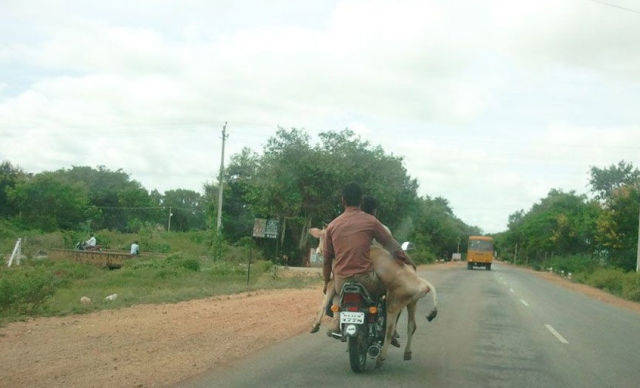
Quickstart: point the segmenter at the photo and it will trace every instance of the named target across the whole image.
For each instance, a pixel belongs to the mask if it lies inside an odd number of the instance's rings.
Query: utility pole
[[[170,231],[171,221],[172,213],[172,209],[170,206],[169,210],[168,221],[167,231]]]
[[[639,208],[638,223],[639,227],[638,228],[638,240],[637,251],[637,255],[636,272],[639,272],[640,270],[640,210]]]
[[[516,242],[515,247],[514,262],[514,266],[517,262],[518,246],[518,242]]]
[[[219,177],[219,184],[218,203],[217,216],[216,229],[218,234],[222,233],[221,232],[222,206],[223,200],[223,186],[224,162],[225,144],[227,136],[226,132],[227,122],[225,122],[222,131],[222,147],[220,168]]]

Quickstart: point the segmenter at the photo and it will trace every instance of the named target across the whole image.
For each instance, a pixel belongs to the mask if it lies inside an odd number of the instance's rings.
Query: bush
[[[590,273],[599,267],[598,260],[592,258],[592,257],[584,255],[574,255],[570,256],[558,256],[552,257],[542,263],[542,269],[551,268],[556,272],[564,271],[564,273],[570,273],[576,274],[582,272]]]
[[[187,259],[184,259],[179,262],[179,266],[186,269],[196,272],[200,270],[200,263],[201,262],[196,259],[191,258]]]
[[[416,264],[426,264],[434,262],[436,260],[436,256],[429,248],[425,246],[426,247],[419,247],[415,250],[409,252],[408,254],[414,262]]]
[[[0,311],[5,312],[31,313],[35,311],[44,303],[46,299],[54,294],[56,287],[56,279],[52,273],[41,267],[31,267],[24,266],[0,271]]]
[[[630,272],[624,275],[622,286],[622,296],[627,299],[635,301],[640,301],[640,273]]]
[[[216,277],[226,277],[235,275],[237,276],[246,274],[247,269],[243,266],[237,264],[224,261],[219,261],[214,263],[211,269],[211,274]],[[252,266],[252,272],[257,269],[255,266]]]
[[[618,269],[609,268],[607,269],[599,269],[593,272],[588,278],[588,284],[592,285],[592,286],[606,290],[612,293],[620,295],[622,291],[622,281],[625,275],[624,270]]]

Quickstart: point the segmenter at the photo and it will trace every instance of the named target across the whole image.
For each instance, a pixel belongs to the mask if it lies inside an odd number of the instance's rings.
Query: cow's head
[[[323,247],[325,234],[325,230],[323,228],[322,230],[318,228],[310,228],[308,233],[319,240],[318,248],[317,246],[316,251],[317,254],[322,256],[323,254]]]

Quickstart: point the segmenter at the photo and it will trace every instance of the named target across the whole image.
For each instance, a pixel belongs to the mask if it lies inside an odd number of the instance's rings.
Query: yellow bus
[[[467,269],[472,270],[474,266],[484,266],[487,270],[491,270],[491,264],[494,256],[493,241],[493,237],[483,236],[469,236],[469,243],[467,253]]]

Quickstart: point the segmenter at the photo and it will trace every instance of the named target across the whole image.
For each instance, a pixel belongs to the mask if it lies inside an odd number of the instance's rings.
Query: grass
[[[231,261],[215,261],[181,254],[174,254],[164,258],[155,258],[130,260],[119,270],[102,269],[92,265],[68,261],[26,260],[23,266],[12,268],[3,267],[0,271],[0,324],[36,316],[51,316],[90,312],[105,309],[119,308],[144,303],[159,303],[174,302],[217,295],[237,293],[248,290],[299,287],[317,283],[317,279],[305,277],[280,277],[271,263],[267,261],[257,261],[251,265],[251,279],[248,288],[246,282],[247,264]],[[88,305],[81,304],[80,299],[84,295],[93,301]],[[105,301],[106,295],[119,294],[115,301]]]

